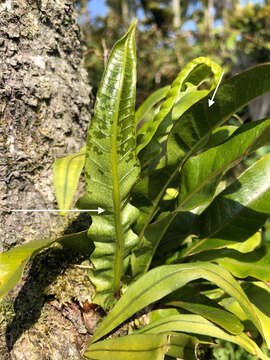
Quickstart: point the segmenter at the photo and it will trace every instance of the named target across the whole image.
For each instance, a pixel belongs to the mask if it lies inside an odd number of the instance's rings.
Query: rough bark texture
[[[56,208],[53,186],[52,167],[55,158],[78,151],[84,143],[92,106],[91,90],[87,83],[87,75],[83,67],[80,36],[73,0],[0,0],[0,210],[0,253],[18,244],[32,239],[48,237],[64,228],[63,222],[59,215],[48,213],[12,213],[2,209],[11,209]],[[90,317],[83,314],[82,307],[85,301],[91,302],[92,288],[87,276],[87,268],[76,266],[87,258],[75,257],[68,251],[53,248],[39,255],[25,275],[24,280],[17,289],[0,303],[0,360],[12,359],[16,360],[49,359],[53,360],[70,359],[81,359],[83,346],[99,317],[97,313]],[[66,297],[62,299],[60,295],[66,293]],[[82,230],[80,223],[77,231]],[[78,295],[73,289],[79,289]]]
[[[43,252],[35,258],[29,270],[20,284],[10,295],[0,302],[0,360],[81,360],[86,345],[89,339],[102,315],[99,311],[86,312],[83,307],[91,302],[93,288],[87,275],[87,268],[89,261],[82,256],[73,254],[68,250],[64,251],[60,248],[54,247]]]
[[[0,152],[0,208],[16,209],[25,208],[52,208],[56,206],[53,188],[52,165],[55,158],[65,154],[76,152],[84,144],[86,132],[90,119],[90,89],[87,83],[87,76],[82,64],[80,36],[73,0],[7,0],[0,2]],[[0,252],[20,242],[38,237],[40,238],[50,236],[53,229],[62,222],[57,214],[41,213],[24,214],[0,211]]]

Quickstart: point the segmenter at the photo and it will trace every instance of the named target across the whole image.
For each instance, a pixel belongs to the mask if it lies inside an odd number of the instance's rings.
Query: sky
[[[90,15],[92,19],[97,16],[102,16],[106,14],[106,9],[105,0],[90,0],[89,5]],[[251,3],[260,3],[263,1],[261,0],[250,0]],[[247,0],[241,0],[241,4],[244,5],[247,3]]]
[[[101,16],[106,14],[106,9],[105,0],[90,0],[88,8],[89,8],[90,12],[91,19],[97,16]]]

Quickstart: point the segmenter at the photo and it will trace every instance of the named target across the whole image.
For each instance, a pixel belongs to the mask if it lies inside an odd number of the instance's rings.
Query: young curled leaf
[[[155,91],[149,96],[137,110],[135,114],[135,120],[137,127],[140,126],[143,121],[145,121],[146,116],[150,113],[150,115],[153,114],[154,106],[158,104],[166,95],[168,91],[170,88],[170,86],[165,86]]]
[[[204,57],[199,57],[190,62],[179,74],[173,82],[159,111],[152,119],[139,129],[137,136],[137,154],[149,144],[160,125],[173,108],[174,105],[180,100],[184,93],[192,93],[189,88],[186,92],[187,85],[190,84],[193,90],[197,90],[197,88],[208,76],[212,71],[214,75],[214,82],[210,90],[212,90],[216,85],[221,73],[221,69],[219,65]],[[201,96],[195,96],[194,101],[200,100]],[[207,95],[208,91],[203,93],[203,96]],[[194,103],[193,98],[188,101]]]

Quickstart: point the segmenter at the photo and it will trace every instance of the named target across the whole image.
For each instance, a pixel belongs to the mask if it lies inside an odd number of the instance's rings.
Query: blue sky
[[[106,9],[105,0],[90,0],[89,4],[90,16],[92,19],[97,16],[101,15],[101,16],[106,14]],[[262,3],[262,0],[250,0],[251,3]],[[241,4],[243,5],[247,3],[247,0],[241,0]]]
[[[88,7],[90,11],[90,16],[92,20],[95,16],[107,14],[106,13],[106,9],[105,0],[90,0],[89,5]]]

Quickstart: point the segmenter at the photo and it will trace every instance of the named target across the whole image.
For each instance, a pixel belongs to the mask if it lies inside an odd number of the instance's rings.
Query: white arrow
[[[5,210],[0,209],[1,211],[18,212],[96,212],[99,214],[103,213],[105,210],[100,207],[98,207],[98,209],[91,210],[87,210],[83,209],[83,210],[76,209],[72,210],[66,209],[61,210],[55,209],[3,209]]]
[[[221,81],[224,74],[224,70],[221,75],[217,85],[213,94],[212,98],[210,99],[208,99],[208,106],[210,107],[216,102],[213,100],[215,96]]]

